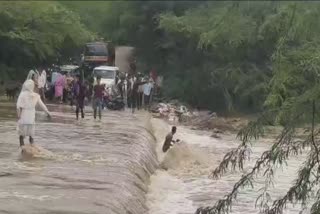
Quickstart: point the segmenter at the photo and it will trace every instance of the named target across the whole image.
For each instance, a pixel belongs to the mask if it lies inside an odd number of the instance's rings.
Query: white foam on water
[[[59,196],[57,197],[52,196],[48,195],[30,195],[24,194],[20,192],[16,191],[12,191],[14,192],[0,192],[0,199],[11,198],[29,199],[34,200],[43,201],[48,200],[52,200],[60,198]]]
[[[217,167],[224,155],[231,149],[236,147],[239,143],[235,138],[235,135],[222,135],[221,139],[211,138],[209,132],[192,130],[185,127],[177,127],[177,134],[173,138],[182,140],[182,142],[171,147],[167,153],[163,153],[161,150],[165,136],[170,130],[170,126],[162,120],[156,119],[152,119],[152,126],[157,142],[157,149],[159,162],[161,167],[151,178],[151,182],[147,196],[147,205],[149,209],[149,214],[194,214],[198,207],[205,206],[212,206],[232,190],[233,185],[238,181],[242,173],[237,172],[233,173],[228,172],[222,178],[215,180],[209,178],[210,173]],[[293,158],[288,161],[289,167],[285,167],[276,174],[275,181],[277,187],[270,190],[273,199],[279,198],[288,190],[296,175],[296,171],[304,160],[303,156],[298,158]],[[259,209],[255,207],[255,200],[259,193],[258,191],[263,183],[263,177],[257,177],[254,189],[246,188],[241,190],[233,207],[231,214],[239,214],[250,213],[255,214],[259,213]],[[246,171],[253,165],[255,160],[266,150],[270,148],[270,140],[262,138],[259,142],[254,144],[251,160],[245,167]],[[293,207],[289,204],[284,213],[299,214],[299,206]],[[309,212],[302,212],[303,214]]]
[[[191,200],[187,198],[188,194],[187,188],[183,181],[175,176],[170,174],[167,170],[177,169],[182,167],[182,165],[186,165],[197,161],[188,147],[184,142],[178,143],[172,147],[165,153],[162,152],[162,146],[166,135],[170,130],[169,126],[161,120],[151,118],[153,130],[157,143],[157,153],[160,164],[160,168],[151,177],[151,181],[149,186],[149,190],[146,196],[147,200],[146,204],[150,214],[178,214],[189,213],[190,210],[196,210],[196,208]]]
[[[186,188],[183,182],[171,175],[167,172],[163,170],[158,170],[155,174],[151,176],[151,184],[149,187],[149,191],[147,195],[147,201],[146,205],[148,206],[150,214],[171,214],[186,213],[191,210],[196,210],[191,200],[187,199]]]

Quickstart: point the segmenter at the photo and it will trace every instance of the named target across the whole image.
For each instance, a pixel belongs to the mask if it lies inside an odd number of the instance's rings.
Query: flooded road
[[[211,138],[209,132],[191,130],[186,127],[178,127],[177,138],[181,139],[182,143],[176,145],[166,154],[161,153],[162,141],[171,127],[163,121],[158,119],[150,119],[148,114],[141,112],[132,116],[131,112],[110,111],[104,112],[102,122],[94,121],[90,109],[86,113],[86,118],[78,123],[70,107],[49,105],[49,109],[53,112],[53,118],[49,122],[41,112],[37,112],[37,121],[35,143],[49,152],[39,158],[35,158],[27,160],[21,158],[16,128],[14,105],[9,103],[0,103],[0,130],[1,134],[0,143],[0,213],[21,214],[161,214],[193,214],[199,206],[210,206],[230,191],[233,185],[240,177],[241,173],[228,173],[219,180],[208,179],[211,170],[215,168],[226,152],[238,145],[233,135],[223,135],[221,139]],[[275,187],[270,191],[273,200],[285,193],[295,177],[295,173],[299,166],[305,160],[305,154],[288,161],[288,167],[284,166],[276,175]],[[232,214],[256,214],[260,212],[255,207],[255,200],[263,180],[258,176],[255,189],[245,189],[241,190],[237,200],[234,204]],[[252,160],[246,168],[248,170],[256,158],[264,151],[270,147],[270,140],[266,139],[254,145]],[[289,206],[284,214],[299,214],[299,206]],[[168,170],[157,169],[159,164]]]
[[[152,125],[156,128],[154,132],[158,142],[157,147],[157,151],[159,158],[159,162],[168,170],[157,170],[151,178],[151,183],[147,197],[147,205],[149,208],[149,214],[194,214],[198,207],[203,206],[211,206],[225,195],[230,192],[233,186],[241,176],[241,172],[228,173],[216,181],[207,177],[210,173],[220,162],[225,154],[233,148],[237,147],[238,143],[234,135],[223,135],[221,139],[212,138],[210,132],[192,130],[186,127],[178,126],[177,134],[175,138],[182,140],[182,143],[176,145],[170,149],[166,155],[162,153],[161,148],[165,135],[169,132],[170,126],[158,119],[152,119]],[[289,159],[288,165],[278,169],[275,175],[275,186],[269,190],[273,201],[286,193],[296,176],[296,172],[306,157],[306,154]],[[259,194],[259,190],[263,184],[263,179],[259,175],[256,180],[254,189],[247,188],[241,189],[236,201],[233,205],[231,214],[259,214],[259,209],[255,207],[256,198]],[[246,172],[252,167],[255,160],[266,150],[270,148],[272,140],[268,139],[261,139],[259,142],[254,144],[250,162],[245,168]],[[289,205],[283,214],[299,214],[300,209],[299,205],[294,206]],[[307,209],[300,214],[310,213]]]
[[[51,155],[29,160],[22,160],[16,131],[15,112],[14,104],[5,103],[0,105],[0,130],[1,134],[0,143],[0,213],[35,214],[94,214],[140,214],[148,212],[145,203],[145,195],[147,191],[149,176],[154,172],[157,165],[157,161],[154,150],[154,138],[145,124],[148,119],[146,115],[137,117],[129,112],[104,112],[102,123],[93,120],[91,112],[86,112],[86,117],[83,121],[77,122],[74,115],[69,107],[59,106],[48,106],[53,116],[52,121],[47,121],[43,113],[37,113],[37,121],[35,143],[51,153]]]

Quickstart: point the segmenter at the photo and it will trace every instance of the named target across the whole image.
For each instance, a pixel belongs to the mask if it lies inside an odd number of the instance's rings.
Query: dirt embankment
[[[230,132],[236,132],[247,125],[249,121],[248,119],[239,117],[218,117],[216,113],[212,113],[210,114],[206,112],[202,112],[204,113],[200,113],[196,116],[190,120],[189,124],[192,126],[197,129],[208,130],[213,130],[218,133],[227,131]]]
[[[157,118],[161,118],[165,120],[172,125],[181,125],[188,126],[195,130],[206,130],[212,132],[212,137],[216,138],[220,138],[222,134],[237,134],[240,130],[248,125],[249,121],[254,121],[257,117],[257,115],[252,115],[230,116],[227,117],[218,115],[214,112],[206,111],[199,111],[192,109],[192,107],[186,105],[176,100],[172,100],[167,103],[154,103],[151,107],[151,112],[153,113],[153,117]],[[281,133],[283,131],[283,127],[275,124],[276,125],[265,125],[263,128],[263,132],[261,137],[273,138],[277,138]],[[304,138],[311,134],[311,128],[312,128],[310,124],[304,124],[300,126],[295,128],[295,137],[300,138]],[[317,126],[318,129],[320,126]]]

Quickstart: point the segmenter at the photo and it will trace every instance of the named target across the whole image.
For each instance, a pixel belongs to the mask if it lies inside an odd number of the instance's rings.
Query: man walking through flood
[[[97,78],[97,84],[94,86],[93,91],[93,105],[94,115],[94,119],[96,119],[97,114],[97,109],[98,111],[100,121],[102,116],[101,110],[102,112],[102,105],[103,99],[105,88],[105,86],[103,85],[101,85],[101,78],[99,75]]]
[[[40,95],[34,92],[34,89],[35,85],[33,80],[29,79],[30,80],[26,80],[24,84],[21,92],[18,98],[17,103],[17,108],[18,126],[17,128],[19,136],[20,146],[24,146],[24,138],[28,136],[30,144],[34,144],[34,139],[33,139],[35,132],[35,113],[36,113],[35,109],[36,105],[38,105],[47,113],[48,117],[50,117],[50,113],[45,105],[41,100]]]
[[[72,87],[73,99],[75,100],[76,108],[76,118],[78,121],[79,117],[79,111],[81,111],[81,117],[83,120],[84,116],[84,104],[86,92],[86,86],[80,80],[80,76],[77,75],[74,81],[73,88]]]
[[[179,139],[175,140],[173,140],[173,136],[175,135],[177,128],[176,130],[176,126],[173,126],[170,133],[168,133],[165,139],[165,141],[163,145],[162,150],[164,153],[168,151],[171,146],[173,146],[173,144],[180,141]]]

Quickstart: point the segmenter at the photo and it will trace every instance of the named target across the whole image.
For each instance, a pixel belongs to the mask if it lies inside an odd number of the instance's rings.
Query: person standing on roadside
[[[34,91],[34,92],[38,93],[38,80],[39,74],[36,69],[34,70],[30,70],[27,77],[27,80],[31,79],[34,83],[35,84]]]
[[[117,85],[117,90],[119,91],[122,101],[124,98],[124,85],[125,87],[124,79],[120,79],[120,80]]]
[[[149,109],[150,103],[151,93],[153,86],[152,79],[151,79],[145,84],[144,85],[143,89],[144,99],[144,104],[145,110]]]
[[[129,74],[127,77],[127,100],[128,108],[132,108],[133,106],[133,101],[134,103],[133,98],[134,94],[133,91],[134,81],[135,83],[136,79],[133,75]]]
[[[136,108],[138,107],[139,99],[139,94],[138,92],[139,86],[144,84],[147,82],[142,81],[141,77],[140,77],[136,78],[136,79],[133,84],[131,95],[132,103],[131,105],[132,109],[132,113],[134,113],[135,109]]]
[[[38,78],[38,87],[40,96],[43,102],[45,99],[45,90],[47,78],[47,76],[46,72],[43,68],[42,70],[40,69],[39,68],[40,72],[40,74]]]
[[[143,104],[143,96],[144,84],[140,84],[138,87],[138,98],[137,98],[138,100],[137,105],[137,109],[140,110],[142,108]],[[144,80],[145,79],[140,80],[143,82]]]
[[[103,95],[104,97],[105,86],[103,85],[101,85],[101,78],[99,75],[97,78],[97,83],[93,88],[93,105],[94,115],[94,119],[96,119],[97,114],[97,109],[98,111],[100,121],[102,117],[102,112],[101,114],[102,109]]]
[[[55,96],[59,101],[61,105],[63,102],[63,93],[66,83],[66,81],[65,76],[59,73],[57,78],[55,82]]]

